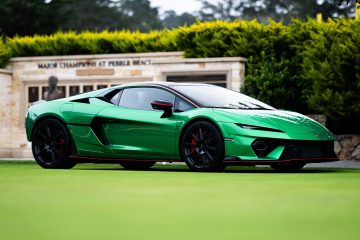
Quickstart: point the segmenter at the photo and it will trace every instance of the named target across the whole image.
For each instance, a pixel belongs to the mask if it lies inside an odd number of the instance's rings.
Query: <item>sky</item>
[[[183,13],[184,12],[189,12],[191,13],[200,9],[201,5],[200,1],[194,0],[150,0],[153,7],[160,7],[160,11],[161,13],[167,10],[173,10],[179,14]],[[216,2],[216,0],[209,0],[209,2]]]

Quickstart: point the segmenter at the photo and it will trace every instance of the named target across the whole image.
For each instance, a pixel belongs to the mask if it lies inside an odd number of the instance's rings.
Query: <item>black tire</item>
[[[36,125],[33,131],[32,138],[32,150],[34,157],[36,161],[41,167],[49,169],[69,169],[75,166],[76,162],[69,158],[71,151],[71,141],[70,136],[66,128],[63,123],[55,119],[46,119]]]
[[[220,171],[224,169],[223,158],[224,160],[224,144],[223,137],[220,131],[212,124],[206,121],[199,121],[190,125],[185,131],[182,137],[180,144],[180,152],[181,158],[187,165],[191,170],[196,171]]]
[[[271,166],[275,171],[282,172],[297,172],[301,170],[306,164],[307,163],[299,162],[285,162],[287,163],[282,163],[272,164]]]
[[[150,168],[156,164],[156,162],[152,161],[124,161],[119,163],[124,168],[130,170],[146,170]]]

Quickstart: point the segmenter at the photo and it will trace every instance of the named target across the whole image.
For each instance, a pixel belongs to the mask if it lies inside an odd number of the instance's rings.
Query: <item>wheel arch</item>
[[[64,119],[57,115],[53,114],[47,114],[37,118],[34,123],[32,128],[30,138],[30,142],[31,142],[33,137],[33,133],[37,126],[38,125],[42,122],[48,119],[53,119],[58,121],[62,123],[66,130],[68,131],[70,139],[71,145],[71,152],[74,153],[77,151],[76,145],[74,141],[70,131]]]
[[[213,125],[220,133],[222,137],[222,140],[225,148],[224,139],[224,134],[221,128],[217,122],[213,119],[207,117],[201,116],[198,117],[196,117],[187,122],[182,128],[180,133],[178,143],[178,148],[179,154],[180,156],[181,148],[181,141],[186,130],[190,125],[196,122],[203,121],[207,122]]]
[[[32,140],[34,130],[36,127],[38,125],[45,120],[50,119],[54,119],[60,121],[66,128],[68,130],[66,122],[59,116],[54,114],[45,114],[47,115],[43,115],[37,118],[36,119],[33,124],[31,131],[30,140]]]

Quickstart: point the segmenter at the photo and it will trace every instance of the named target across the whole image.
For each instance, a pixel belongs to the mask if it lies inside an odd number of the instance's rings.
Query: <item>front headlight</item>
[[[271,128],[264,127],[251,125],[236,123],[236,125],[244,129],[255,130],[265,131],[278,132],[283,132],[282,130]]]

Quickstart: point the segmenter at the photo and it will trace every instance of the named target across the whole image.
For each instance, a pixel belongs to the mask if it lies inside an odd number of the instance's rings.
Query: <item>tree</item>
[[[241,1],[237,0],[221,0],[214,4],[211,3],[206,0],[197,0],[201,2],[202,6],[198,13],[199,16],[201,20],[206,21],[211,21],[217,19],[232,21],[236,19],[239,19],[240,17],[239,5],[241,4]]]
[[[149,0],[121,0],[116,4],[117,8],[121,15],[121,21],[123,21],[125,28],[133,30],[145,31],[149,31],[153,29],[158,29],[162,28],[162,24],[159,17],[158,8],[154,7],[151,7]],[[115,2],[117,1],[112,1]]]
[[[163,24],[165,28],[175,28],[179,26],[190,25],[191,25],[196,22],[196,17],[191,14],[186,12],[181,14],[182,15],[177,15],[175,11],[171,10],[164,12]]]
[[[126,29],[144,31],[149,31],[153,29],[158,29],[163,27],[158,15],[158,9],[151,7],[149,0],[83,0],[81,1],[69,1],[64,7],[66,10],[71,12],[71,19],[62,25],[62,29],[69,30],[69,29],[77,31],[86,30],[99,31],[107,29],[108,30],[117,30]]]
[[[25,36],[23,35],[46,34],[54,33],[59,30],[69,30],[78,31],[89,30],[93,31],[131,29],[129,30],[149,31],[153,29],[159,29],[163,27],[161,20],[160,20],[157,8],[151,7],[149,0],[84,0],[80,1],[70,0],[0,0],[0,35],[12,36],[16,35]]]
[[[0,35],[12,36],[17,35],[33,35],[34,33],[41,34],[46,34],[54,32],[67,18],[67,13],[63,11],[62,7],[66,0],[53,0],[49,2],[44,0],[2,0],[0,3]]]
[[[355,4],[343,5],[339,6],[334,0],[324,0],[320,1],[312,0],[258,0],[254,1],[248,0],[221,0],[215,4],[210,3],[206,0],[198,0],[202,3],[202,7],[199,12],[200,19],[207,21],[217,19],[232,21],[236,19],[244,19],[249,20],[256,19],[262,22],[266,22],[269,17],[277,21],[282,21],[286,24],[290,22],[291,18],[298,18],[304,20],[308,17],[313,18],[315,17],[317,13],[322,13],[323,17],[325,20],[330,17],[335,17],[344,16],[348,17],[355,11]]]
[[[66,12],[68,16],[67,20],[62,23],[59,27],[63,30],[69,30],[80,31],[84,30],[99,31],[107,29],[110,30],[114,30],[124,28],[127,26],[121,21],[121,15],[115,6],[111,5],[112,1],[110,0],[86,0],[78,1],[68,0],[62,5],[63,12]]]

